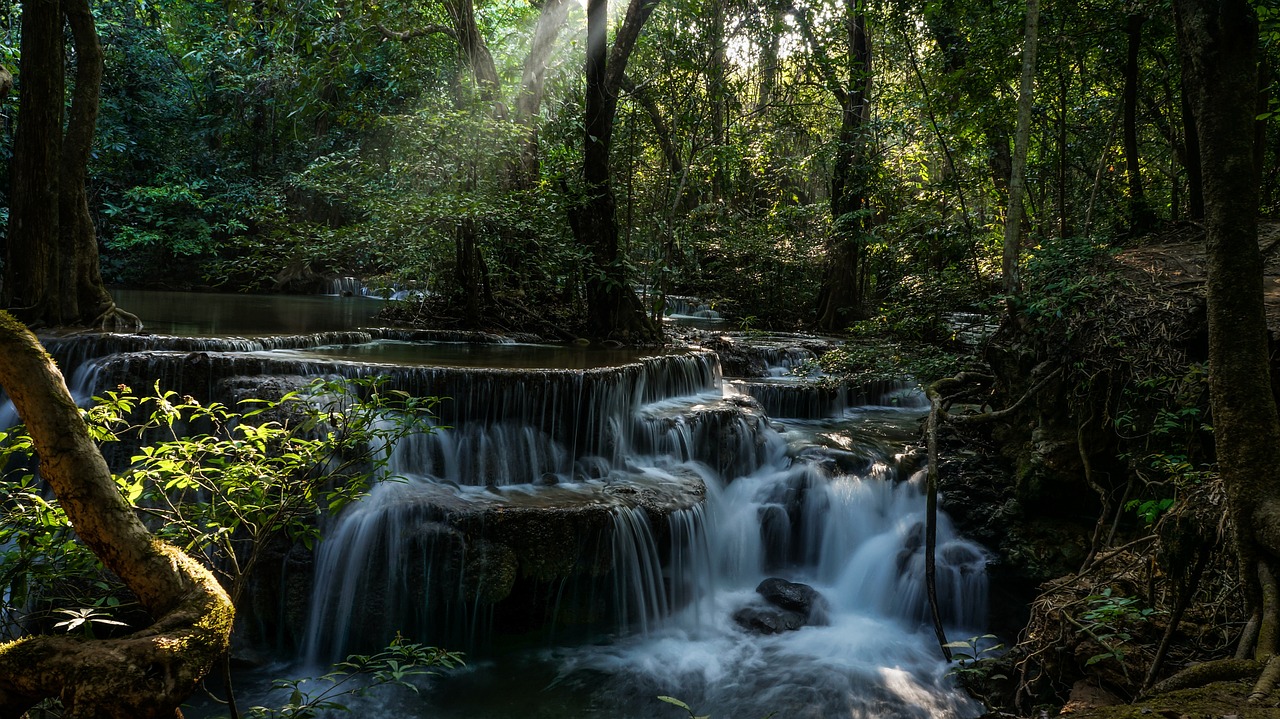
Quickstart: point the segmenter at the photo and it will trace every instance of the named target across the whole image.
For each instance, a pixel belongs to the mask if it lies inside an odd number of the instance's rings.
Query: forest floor
[[[1152,236],[1146,244],[1124,250],[1116,256],[1115,261],[1130,279],[1148,281],[1176,291],[1201,292],[1206,278],[1206,246],[1203,226],[1184,224]],[[1259,243],[1265,259],[1264,288],[1268,326],[1274,335],[1280,336],[1280,222],[1264,221],[1259,223]]]
[[[1037,357],[1062,357],[1064,387],[1050,391],[1015,424],[993,438],[1006,463],[1019,469],[1019,500],[1039,502],[1041,508],[1067,506],[1063,492],[1088,492],[1078,475],[1087,470],[1071,460],[1083,457],[1083,446],[1093,447],[1092,466],[1118,481],[1129,475],[1129,465],[1118,452],[1165,452],[1161,445],[1114,444],[1103,430],[1086,437],[1085,430],[1098,401],[1077,392],[1081,375],[1099,383],[1184,377],[1189,363],[1203,362],[1207,348],[1205,289],[1207,270],[1205,228],[1182,223],[1150,235],[1111,255],[1100,257],[1084,272],[1088,281],[1071,288],[1041,316],[1040,332],[1016,336],[1003,355],[997,351],[997,376],[1025,379],[1026,367],[1009,360],[1029,351]],[[1058,587],[1032,604],[1032,619],[1018,648],[1008,655],[1015,667],[1038,666],[1048,683],[1018,686],[1022,696],[1066,701],[1061,714],[1084,719],[1280,719],[1280,692],[1252,705],[1247,700],[1253,682],[1224,682],[1122,703],[1141,692],[1138,684],[1166,627],[1169,607],[1147,600],[1158,611],[1152,619],[1126,624],[1125,657],[1097,660],[1110,647],[1104,642],[1090,640],[1070,618],[1069,606],[1087,606],[1104,585],[1126,597],[1156,596],[1147,588],[1168,569],[1190,561],[1173,538],[1167,545],[1162,539],[1142,551],[1117,554],[1038,588]],[[1232,650],[1230,631],[1204,633],[1205,628],[1224,627],[1224,616],[1239,610],[1220,605],[1192,607],[1182,621],[1160,677]],[[1010,525],[1001,531],[1012,540],[1000,545],[1012,575],[1033,577],[1057,566],[1053,552],[1041,551],[1032,530],[1044,525],[1045,511],[997,517]],[[1259,225],[1259,245],[1264,257],[1265,312],[1272,337],[1280,337],[1280,222],[1264,222]],[[1185,537],[1198,546],[1229,546],[1221,534],[1221,504],[1205,491],[1184,503],[1189,509],[1173,513],[1203,529]],[[1234,586],[1229,551],[1216,552],[1203,581],[1221,589]],[[1030,713],[1043,718],[1056,710],[1044,703]],[[1080,524],[1086,550],[1092,521]],[[1135,586],[1109,585],[1135,578]],[[1030,473],[1038,466],[1046,467],[1040,475]],[[994,711],[989,717],[1014,716]],[[1105,485],[1115,494],[1119,485]],[[943,488],[955,496],[958,488]],[[1046,345],[1043,336],[1056,338]]]

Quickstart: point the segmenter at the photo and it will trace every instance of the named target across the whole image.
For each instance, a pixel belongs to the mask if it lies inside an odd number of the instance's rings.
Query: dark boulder
[[[751,605],[740,609],[733,614],[734,621],[745,630],[766,635],[796,630],[804,626],[818,626],[828,624],[828,603],[818,591],[807,585],[788,581],[780,578],[770,578],[763,581],[756,590],[765,603]]]
[[[771,606],[749,606],[737,610],[733,615],[734,621],[744,629],[750,632],[768,635],[797,630],[807,624],[805,616],[799,613],[785,610]]]
[[[768,578],[761,582],[756,590],[768,603],[785,610],[795,612],[804,616],[809,624],[824,623],[828,608],[827,601],[817,590],[806,584],[792,582],[779,578]]]

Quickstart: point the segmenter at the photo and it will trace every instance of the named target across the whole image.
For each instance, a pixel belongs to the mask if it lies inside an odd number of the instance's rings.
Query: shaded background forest
[[[107,282],[128,286],[316,292],[336,277],[357,276],[372,288],[428,290],[457,307],[556,309],[565,318],[581,312],[586,278],[601,269],[572,231],[571,211],[582,199],[585,12],[581,5],[459,0],[386,6],[360,2],[109,1],[95,7],[107,64],[89,190]],[[889,307],[881,321],[909,331],[922,306],[978,307],[997,287],[1026,6],[1018,2],[755,3],[667,0],[654,8],[625,70],[612,137],[611,170],[625,277],[660,293],[700,295],[747,326],[812,326],[832,237],[852,232],[862,257],[854,280],[867,308]],[[1161,223],[1198,217],[1195,141],[1184,108],[1172,13],[1167,3],[1055,3],[1042,9],[1023,230],[1030,263],[1067,261],[1083,248],[1116,243]],[[1276,207],[1280,160],[1267,90],[1259,106],[1264,216]],[[856,135],[841,134],[841,89],[871,88]],[[9,3],[0,61],[16,72],[20,6]],[[11,95],[1,109],[0,162],[11,156],[17,99]],[[533,38],[540,13],[554,33],[543,63]],[[870,62],[864,65],[851,26],[863,17]],[[1274,55],[1274,20],[1263,10],[1264,55]],[[859,193],[852,210],[831,196],[835,193]],[[856,311],[826,324],[833,330],[860,318]]]

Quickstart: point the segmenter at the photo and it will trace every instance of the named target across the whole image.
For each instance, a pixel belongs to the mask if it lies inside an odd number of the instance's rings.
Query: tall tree
[[[1174,0],[1186,93],[1198,134],[1207,238],[1210,395],[1217,459],[1235,529],[1235,541],[1249,605],[1260,627],[1253,651],[1259,660],[1276,654],[1280,625],[1274,585],[1280,572],[1280,423],[1272,391],[1263,289],[1263,262],[1257,239],[1258,181],[1254,152],[1254,121],[1256,110],[1258,25],[1250,0]]]
[[[825,85],[839,103],[841,118],[831,179],[830,201],[832,228],[826,244],[826,267],[819,296],[816,325],[821,329],[831,331],[843,329],[853,320],[862,316],[866,283],[865,250],[870,210],[869,197],[873,172],[872,150],[867,125],[870,119],[870,99],[872,76],[872,61],[863,0],[845,0],[842,8],[846,59],[842,70],[814,34],[811,15],[801,10],[797,16],[801,31],[809,45]]]
[[[565,22],[569,7],[567,0],[545,0],[541,5],[530,46],[525,59],[520,87],[515,103],[515,122],[522,136],[520,156],[506,158],[502,172],[506,182],[512,189],[527,190],[536,183],[539,166],[536,117],[542,105],[545,72],[558,36]],[[510,120],[510,113],[502,98],[502,84],[495,62],[477,23],[473,0],[446,0],[444,4],[450,20],[450,25],[430,25],[405,31],[393,31],[381,25],[375,26],[385,38],[403,41],[435,34],[445,35],[454,39],[475,80],[479,98],[491,106],[496,120]],[[483,303],[493,301],[487,265],[481,251],[479,228],[472,218],[464,218],[455,229],[455,275],[459,299],[468,325],[479,326]],[[508,264],[515,266],[526,264],[536,267],[535,244],[529,237],[509,237],[505,243]],[[475,190],[472,178],[465,189],[469,192]]]
[[[56,495],[80,539],[134,592],[153,620],[151,625],[119,638],[90,640],[67,636],[35,635],[0,645],[0,718],[15,719],[44,698],[60,698],[65,716],[74,719],[170,719],[228,646],[233,616],[232,602],[212,574],[183,551],[155,539],[123,498],[56,366],[30,332],[8,314],[0,311],[0,384],[14,403],[31,436],[40,460],[40,474]]]
[[[1022,222],[1024,213],[1025,173],[1030,135],[1031,113],[1034,97],[1035,63],[1039,17],[1039,0],[1027,0],[1022,61],[1022,67],[1012,170],[1010,178],[1008,208],[1005,219],[1002,266],[1005,294],[1012,295],[1020,290],[1019,269]]]
[[[1129,232],[1136,235],[1146,232],[1154,222],[1155,218],[1144,192],[1139,151],[1137,114],[1140,72],[1140,52],[1143,26],[1148,18],[1137,12],[1127,15],[1125,26],[1127,44],[1123,96],[1123,141],[1128,187],[1129,217]]]
[[[589,251],[592,262],[586,278],[587,331],[590,336],[632,342],[652,341],[659,336],[659,328],[645,313],[630,284],[630,278],[620,248],[615,195],[611,184],[610,149],[618,97],[628,61],[642,28],[657,4],[657,0],[631,0],[610,51],[607,41],[608,0],[589,0],[587,7],[586,88],[584,120],[583,197],[572,218],[573,231],[580,244]]]
[[[88,0],[36,0],[23,5],[18,121],[11,171],[12,190],[4,286],[0,301],[26,322],[39,325],[69,325],[138,326],[136,318],[116,308],[100,277],[96,234],[88,208],[86,178],[96,124],[103,69],[103,57]],[[71,31],[75,60],[75,80],[69,113],[65,112],[63,22]]]

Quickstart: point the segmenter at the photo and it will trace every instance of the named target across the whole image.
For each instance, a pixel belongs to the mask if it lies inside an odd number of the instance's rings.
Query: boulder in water
[[[768,635],[797,630],[807,624],[806,617],[801,613],[784,610],[773,606],[749,606],[737,610],[733,615],[734,621],[741,627],[750,632]]]
[[[768,578],[759,584],[756,591],[767,604],[744,607],[735,612],[733,618],[736,623],[747,631],[763,634],[774,634],[786,631],[793,631],[808,625],[818,626],[827,624],[828,603],[820,593],[809,585],[791,582],[780,578]]]
[[[756,590],[767,602],[782,609],[802,614],[808,624],[825,624],[828,605],[825,599],[817,590],[806,584],[791,582],[777,577],[766,579],[759,584]]]

